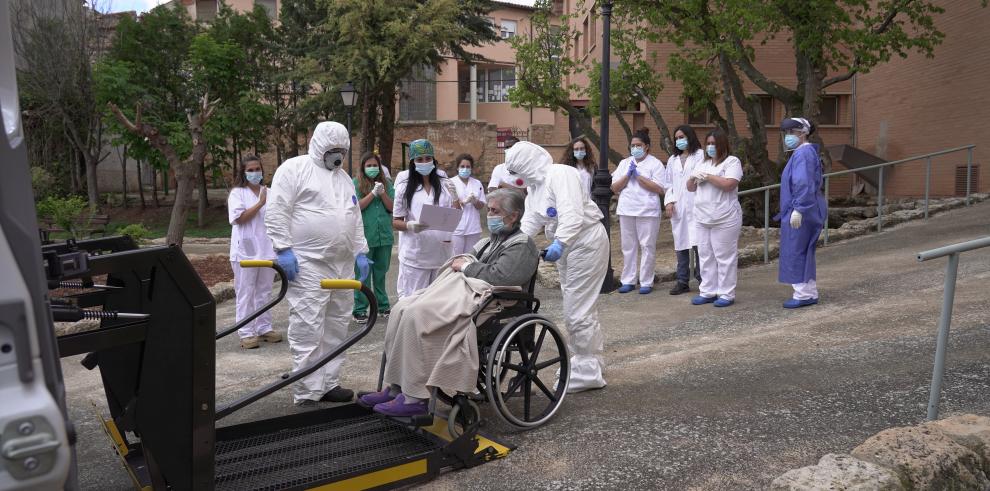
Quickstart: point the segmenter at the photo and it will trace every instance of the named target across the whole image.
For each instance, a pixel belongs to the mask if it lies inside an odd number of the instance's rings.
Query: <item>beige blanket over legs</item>
[[[386,365],[383,382],[399,385],[404,393],[413,397],[425,399],[430,397],[429,387],[436,387],[451,395],[461,392],[469,393],[475,391],[479,366],[476,327],[471,317],[493,291],[493,286],[482,280],[466,277],[461,273],[452,271],[445,265],[441,273],[430,286],[402,299],[393,306],[388,322],[385,338]],[[492,304],[481,317],[485,318],[504,306]],[[509,290],[514,289],[500,287],[496,290]]]

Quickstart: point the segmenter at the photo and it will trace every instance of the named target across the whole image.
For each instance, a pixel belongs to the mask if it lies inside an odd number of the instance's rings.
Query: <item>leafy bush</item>
[[[36,202],[49,196],[54,188],[56,179],[44,168],[35,166],[31,168],[31,184]]]
[[[62,197],[50,196],[42,200],[37,205],[38,216],[43,220],[47,220],[63,230],[67,231],[73,238],[80,239],[80,232],[89,228],[88,224],[79,219],[88,212],[87,201],[77,196]]]
[[[139,244],[145,242],[151,235],[151,231],[141,224],[139,222],[121,227],[116,230],[116,235],[128,235]]]

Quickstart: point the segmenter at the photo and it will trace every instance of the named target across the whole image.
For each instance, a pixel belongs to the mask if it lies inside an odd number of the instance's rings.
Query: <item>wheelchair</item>
[[[549,421],[561,407],[567,392],[570,359],[565,338],[553,322],[539,313],[540,301],[534,295],[536,279],[536,273],[531,278],[526,291],[496,289],[489,298],[478,307],[472,317],[478,332],[479,368],[475,394],[447,394],[436,388],[431,388],[428,414],[411,418],[408,422],[415,426],[433,425],[435,416],[446,420],[449,434],[455,437],[465,432],[474,432],[483,423],[478,403],[490,403],[500,419],[512,427],[524,430],[535,428]],[[385,362],[383,353],[378,388],[382,391]],[[443,406],[449,407],[449,411],[445,413]]]

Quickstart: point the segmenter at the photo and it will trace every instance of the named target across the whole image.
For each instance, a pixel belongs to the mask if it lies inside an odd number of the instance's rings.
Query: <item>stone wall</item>
[[[394,173],[402,168],[402,144],[424,137],[433,143],[436,154],[435,159],[439,168],[447,171],[448,175],[456,174],[454,158],[461,153],[468,153],[475,158],[474,176],[486,184],[492,168],[504,160],[504,151],[497,147],[496,125],[480,121],[404,121],[396,124],[394,138],[392,158]]]

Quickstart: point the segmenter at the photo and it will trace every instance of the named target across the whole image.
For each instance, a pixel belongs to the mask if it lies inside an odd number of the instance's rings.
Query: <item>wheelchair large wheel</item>
[[[569,357],[564,339],[554,324],[545,318],[532,314],[519,317],[499,333],[489,351],[485,376],[485,383],[488,400],[493,404],[499,416],[509,424],[522,428],[534,428],[551,419],[561,405],[565,396],[569,375]]]

